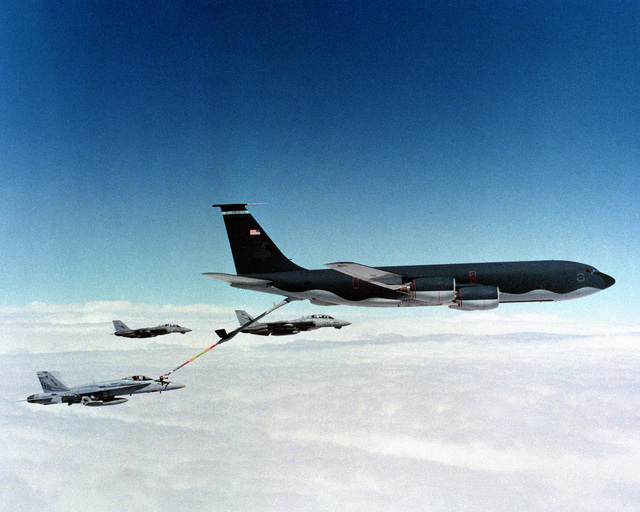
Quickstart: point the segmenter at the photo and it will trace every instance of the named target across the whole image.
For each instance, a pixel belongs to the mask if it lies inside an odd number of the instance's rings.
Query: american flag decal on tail
[[[251,229],[249,233],[252,237],[253,236],[261,235],[261,231],[257,229]]]

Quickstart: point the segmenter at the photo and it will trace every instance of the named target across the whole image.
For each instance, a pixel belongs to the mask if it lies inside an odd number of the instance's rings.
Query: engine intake
[[[455,283],[455,279],[448,277],[425,277],[415,279],[407,283],[407,292],[415,298],[419,300],[428,302],[437,305],[450,302],[456,298]]]

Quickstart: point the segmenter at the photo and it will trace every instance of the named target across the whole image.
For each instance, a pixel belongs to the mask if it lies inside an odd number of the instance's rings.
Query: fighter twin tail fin
[[[113,324],[116,331],[116,332],[120,331],[124,331],[129,330],[129,327],[121,321],[119,320],[112,320]]]
[[[58,372],[46,371],[38,371],[37,374],[38,378],[40,381],[42,388],[45,393],[60,391],[66,391],[70,389],[60,378]]]
[[[248,324],[254,320],[253,317],[243,310],[235,310],[240,325]]]

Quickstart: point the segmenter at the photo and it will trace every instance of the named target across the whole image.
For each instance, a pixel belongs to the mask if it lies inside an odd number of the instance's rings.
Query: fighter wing
[[[267,326],[272,327],[287,326],[291,326],[292,322],[288,320],[280,320],[278,321],[266,322],[262,323],[258,323],[255,325]]]
[[[351,262],[337,262],[335,263],[325,264],[325,266],[337,271],[358,279],[389,289],[402,292],[406,292],[408,278],[405,276],[360,264]]]
[[[139,329],[136,329],[132,331],[131,337],[142,338],[154,337],[158,335],[159,331],[155,330],[155,328],[143,328]]]
[[[302,318],[294,320],[278,320],[256,324],[256,325],[265,326],[271,328],[304,328],[311,327],[316,325],[315,321]]]
[[[296,321],[289,324],[289,325],[295,329],[299,330],[304,331],[312,329],[316,327],[316,323],[313,321],[308,321],[304,320],[306,321]]]
[[[83,402],[83,398],[87,397],[92,400],[109,400],[116,396],[120,395],[131,394],[149,385],[147,382],[139,384],[124,383],[99,384],[83,386],[78,388],[73,388],[61,394],[63,403],[79,403]]]
[[[267,328],[269,332],[274,333],[291,333],[298,332],[297,326],[289,322],[271,322],[273,323],[264,324]]]

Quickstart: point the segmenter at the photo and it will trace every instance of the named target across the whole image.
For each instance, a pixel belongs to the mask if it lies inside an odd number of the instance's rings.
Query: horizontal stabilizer
[[[386,271],[376,268],[356,263],[348,262],[339,262],[335,263],[325,264],[325,266],[334,270],[358,279],[389,289],[396,290],[401,290],[406,287],[407,276]]]
[[[202,275],[210,277],[224,281],[229,283],[232,285],[266,285],[271,283],[271,281],[263,279],[240,276],[231,274],[219,273],[203,273]]]

